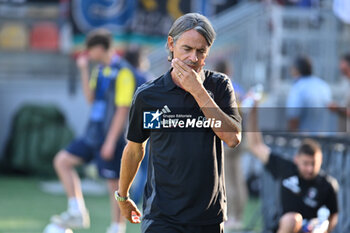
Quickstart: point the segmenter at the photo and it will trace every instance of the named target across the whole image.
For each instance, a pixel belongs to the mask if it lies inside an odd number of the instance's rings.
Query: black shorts
[[[143,219],[141,225],[141,232],[144,233],[198,233],[223,233],[224,231],[224,225],[223,223],[211,225],[183,225],[172,223],[167,222],[162,220]]]
[[[121,159],[123,151],[125,144],[125,140],[119,140],[116,146],[113,158],[110,160],[104,160],[100,154],[101,146],[96,148],[86,143],[84,139],[80,138],[73,141],[65,148],[66,151],[73,155],[82,159],[85,163],[89,163],[91,161],[95,162],[97,166],[98,172],[100,177],[108,179],[118,179],[120,170]]]
[[[65,149],[68,152],[84,160],[85,163],[92,161],[96,163],[98,170],[100,176],[107,179],[118,179],[119,177],[120,167],[122,154],[126,143],[126,141],[122,135],[117,142],[116,147],[113,159],[106,161],[101,156],[100,151],[104,142],[105,135],[103,133],[102,127],[102,123],[98,122],[89,122],[87,129],[84,136],[71,142]]]

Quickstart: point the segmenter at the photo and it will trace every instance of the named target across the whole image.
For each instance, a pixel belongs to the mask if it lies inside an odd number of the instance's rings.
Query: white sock
[[[72,198],[68,198],[68,211],[74,213],[81,213],[84,209],[85,211],[85,207],[84,200],[80,198],[70,197]]]

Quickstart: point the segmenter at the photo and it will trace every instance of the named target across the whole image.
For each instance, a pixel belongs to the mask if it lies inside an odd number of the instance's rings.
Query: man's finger
[[[140,213],[135,212],[137,211],[132,211],[131,214],[131,218],[133,223],[140,223],[141,221],[139,213],[140,215]]]
[[[177,69],[179,72],[180,73],[183,75],[188,72],[180,66],[178,62],[175,61],[175,58],[173,61],[173,67]]]
[[[136,213],[136,215],[141,217],[142,214],[141,213],[137,208],[136,211],[132,211]]]
[[[179,70],[174,68],[175,75],[177,79],[181,80],[183,76],[183,75]]]
[[[128,218],[127,216],[123,216],[131,223],[133,223],[133,221],[130,215]]]
[[[132,223],[132,220],[131,215],[125,214],[127,213],[122,212],[122,216],[127,220]]]
[[[185,63],[179,59],[177,58],[174,59],[174,64],[175,64],[179,67],[185,72],[191,72],[192,69]]]
[[[174,61],[174,63],[179,65],[185,72],[191,72],[192,69],[185,63],[179,59],[175,58]]]

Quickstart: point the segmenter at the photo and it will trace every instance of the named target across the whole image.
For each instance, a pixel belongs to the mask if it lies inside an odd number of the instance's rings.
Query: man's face
[[[350,64],[344,60],[341,60],[340,63],[339,67],[343,75],[344,74],[349,80],[350,78]]]
[[[297,69],[293,66],[291,67],[290,68],[290,75],[293,76],[291,77],[295,79],[300,77],[300,74]]]
[[[209,52],[209,47],[204,37],[194,29],[192,29],[182,33],[182,34],[174,44],[173,38],[169,36],[168,39],[168,46],[170,51],[173,52],[173,58],[177,58],[181,60],[187,64],[191,68],[199,73],[205,64],[205,60]]]
[[[322,156],[321,152],[316,152],[315,155],[299,154],[298,154],[294,157],[294,161],[298,169],[299,173],[301,177],[307,180],[310,180],[314,178],[318,175],[321,168],[322,162]]]
[[[97,45],[95,46],[94,46],[88,49],[88,56],[90,60],[91,58],[91,60],[96,62],[100,62],[102,61],[104,56],[106,52],[106,51],[103,46]]]

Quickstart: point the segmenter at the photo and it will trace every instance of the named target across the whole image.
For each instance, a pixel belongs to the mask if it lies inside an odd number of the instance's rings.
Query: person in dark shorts
[[[322,153],[320,145],[312,139],[304,139],[301,144],[293,161],[282,158],[282,156],[272,151],[263,141],[261,133],[258,132],[257,109],[255,106],[250,112],[247,123],[247,131],[246,135],[249,148],[254,155],[263,162],[267,171],[271,173],[274,178],[281,179],[281,193],[280,191],[282,210],[282,216],[279,221],[277,233],[290,233],[309,232],[313,219],[317,218],[317,213],[320,208],[325,206],[329,211],[330,214],[328,218],[329,224],[327,233],[331,232],[337,224],[338,210],[337,196],[338,188],[338,184],[335,179],[321,170],[322,158]]]
[[[80,185],[80,180],[74,168],[76,166],[93,161],[97,163],[98,171],[100,176],[107,179],[109,189],[111,205],[112,222],[106,233],[125,233],[125,220],[121,216],[118,205],[114,199],[114,190],[118,185],[121,158],[122,152],[126,143],[125,136],[125,132],[127,117],[132,100],[133,95],[136,88],[136,81],[133,73],[127,66],[123,66],[124,63],[121,58],[115,55],[112,49],[112,36],[107,30],[99,29],[88,34],[86,42],[87,55],[81,55],[77,60],[77,65],[80,71],[84,94],[89,103],[91,103],[91,109],[88,123],[86,131],[82,137],[75,140],[64,149],[57,154],[54,159],[54,167],[66,191],[68,199],[68,210],[59,215],[56,215],[51,218],[51,222],[65,227],[74,229],[81,228],[88,228],[90,224],[89,215],[83,197]],[[88,66],[89,60],[99,63],[92,71],[90,77]]]
[[[207,18],[197,13],[190,13],[182,16],[175,21],[171,28],[168,36],[167,45],[171,67],[169,71],[160,77],[143,85],[136,91],[130,111],[127,137],[128,143],[124,150],[122,158],[119,189],[115,194],[124,217],[132,223],[141,223],[141,214],[135,204],[129,197],[129,189],[144,155],[145,141],[149,140],[149,158],[147,180],[143,200],[143,214],[141,228],[142,233],[193,233],[223,233],[223,223],[227,218],[226,210],[227,206],[224,179],[223,140],[229,147],[236,147],[241,141],[241,118],[238,111],[233,88],[229,79],[226,75],[203,69],[204,63],[215,37],[215,31]]]

